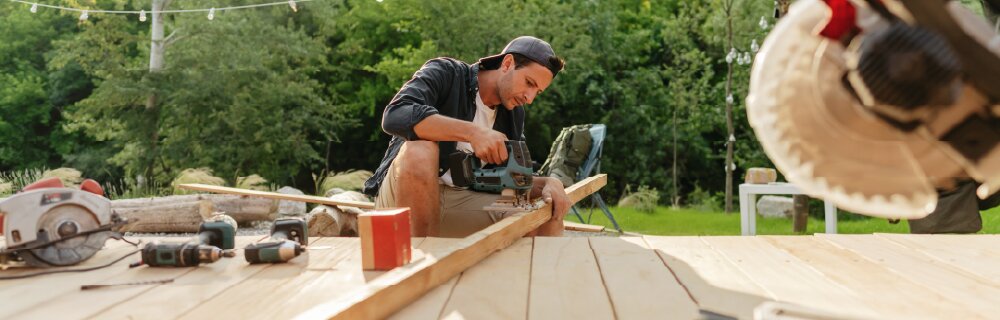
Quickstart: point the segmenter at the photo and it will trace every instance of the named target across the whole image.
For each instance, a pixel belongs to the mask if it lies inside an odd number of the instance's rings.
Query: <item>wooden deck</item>
[[[762,301],[780,301],[803,306],[819,313],[861,318],[934,319],[1000,318],[1000,235],[943,235],[929,236],[881,234],[867,235],[766,236],[762,237],[662,237],[524,238],[436,288],[392,317],[396,319],[466,318],[471,319],[690,319],[708,311],[748,318]],[[126,268],[135,256],[103,269],[82,273],[53,274],[27,279],[0,281],[0,319],[53,319],[192,318],[262,319],[289,318],[363,285],[383,272],[362,272],[358,238],[315,238],[311,246],[332,248],[312,251],[288,264],[248,265],[241,256],[196,268]],[[414,238],[415,259],[430,258],[458,239]],[[135,248],[118,241],[109,241],[107,247],[82,265],[104,264]],[[175,279],[171,284],[126,286],[80,291],[80,285],[156,280]],[[242,248],[257,237],[239,237],[236,246]],[[5,276],[36,270],[7,270],[0,273]]]

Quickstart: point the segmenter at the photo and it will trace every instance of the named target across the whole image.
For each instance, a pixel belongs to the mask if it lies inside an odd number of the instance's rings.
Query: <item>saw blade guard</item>
[[[831,201],[846,210],[877,217],[916,219],[925,216],[936,207],[937,189],[956,178],[969,177],[984,183],[984,188],[993,190],[1000,177],[1000,145],[995,144],[978,160],[969,159],[933,134],[934,125],[926,125],[916,130],[903,130],[861,101],[849,85],[848,77],[857,57],[839,41],[820,36],[819,32],[831,18],[831,11],[822,0],[801,0],[793,4],[790,13],[780,21],[766,39],[753,65],[747,105],[748,119],[766,153],[788,180],[812,196]],[[955,102],[943,114],[975,114],[997,119],[1000,114],[989,115],[991,107],[972,83],[964,83]],[[861,1],[852,1],[858,8],[858,18],[871,33],[883,29],[889,24],[874,18],[876,14]],[[865,39],[863,34],[855,38],[855,42]],[[963,12],[961,8],[949,10]]]
[[[97,229],[112,224],[111,204],[108,199],[89,192],[67,188],[49,188],[33,190],[15,195],[0,203],[0,212],[3,212],[6,251],[24,250],[17,251],[17,255],[33,266],[60,266],[76,264],[90,257],[104,246],[104,242],[113,234],[109,231],[91,232]]]

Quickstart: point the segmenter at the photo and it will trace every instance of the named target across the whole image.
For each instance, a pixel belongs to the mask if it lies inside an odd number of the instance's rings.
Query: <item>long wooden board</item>
[[[567,230],[585,232],[601,232],[605,230],[605,226],[594,225],[579,223],[568,221],[564,221],[564,229]]]
[[[801,259],[830,279],[846,287],[861,297],[865,304],[877,312],[877,317],[904,319],[969,319],[984,318],[984,315],[978,315],[951,298],[940,294],[935,290],[917,284],[857,254],[824,241],[818,241],[812,237],[792,236],[769,236],[763,238],[773,245],[784,250]],[[937,303],[914,304],[913,301],[933,301]]]
[[[653,250],[649,249],[640,237],[597,237],[589,239],[595,255],[617,319],[649,319],[653,318],[672,319],[693,319],[699,316],[699,309],[687,292]]]
[[[521,238],[509,247],[488,257],[481,262],[463,272],[443,310],[442,317],[448,318],[512,320],[517,319],[524,319],[527,313],[530,273],[531,263],[524,263],[531,261],[533,238]]]
[[[698,237],[655,237],[647,236],[643,238],[649,246],[655,250],[663,262],[678,279],[702,310],[739,319],[755,319],[754,310],[762,304],[773,300],[764,296],[764,290],[754,283],[735,266],[706,244]],[[739,291],[726,288],[740,288]],[[718,283],[724,286],[717,286],[712,283]],[[757,294],[746,293],[751,291]]]
[[[326,318],[353,319],[385,318],[418,298],[424,293],[445,282],[495,252],[504,248],[549,220],[553,214],[551,204],[547,204],[535,211],[515,214],[463,239],[451,251],[438,255],[427,255],[422,259],[392,270],[363,287],[357,289],[343,297],[317,306],[299,315],[298,318],[305,319]],[[602,174],[580,181],[565,190],[572,203],[577,202],[600,189],[607,183],[607,176]]]
[[[588,238],[576,237],[535,237],[531,269],[530,297],[528,315],[528,319],[614,319],[614,313],[593,251]]]
[[[296,195],[245,189],[217,186],[201,184],[182,184],[177,186],[183,189],[208,192],[259,197],[274,199],[296,201],[329,205],[353,207],[364,209],[374,209],[374,203],[370,202],[366,202],[342,200],[334,200],[329,198],[307,195]]]

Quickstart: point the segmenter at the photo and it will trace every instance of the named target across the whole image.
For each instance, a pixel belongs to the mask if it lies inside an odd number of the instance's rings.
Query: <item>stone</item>
[[[280,200],[278,206],[278,217],[299,216],[305,215],[307,211],[305,202],[297,201]],[[295,195],[305,195],[302,191],[292,187],[284,186],[277,191],[277,193]]]
[[[794,207],[793,198],[789,197],[775,196],[762,196],[756,204],[758,214],[765,218],[788,218],[792,216],[794,211]]]

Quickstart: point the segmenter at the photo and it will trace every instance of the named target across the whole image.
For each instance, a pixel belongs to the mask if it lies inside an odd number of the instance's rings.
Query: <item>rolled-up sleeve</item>
[[[382,122],[382,128],[386,133],[403,138],[408,141],[420,140],[414,130],[415,125],[428,117],[440,113],[435,105],[440,96],[447,95],[446,91],[450,88],[453,77],[449,76],[447,62],[440,59],[433,59],[425,63],[422,68],[415,72],[411,80],[404,85],[385,109]]]

